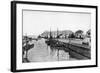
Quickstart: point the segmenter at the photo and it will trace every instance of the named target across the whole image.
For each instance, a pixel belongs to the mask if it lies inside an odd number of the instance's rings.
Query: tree
[[[75,36],[73,32],[71,35],[71,38],[75,38]]]
[[[69,34],[68,38],[75,38],[75,37],[74,33],[70,33],[72,34]]]
[[[39,35],[38,38],[41,38],[41,35]]]
[[[83,31],[82,30],[78,30],[74,33],[83,33]]]
[[[89,29],[86,33],[87,38],[88,37],[91,37],[91,29]]]
[[[80,39],[84,37],[82,37],[83,35],[83,31],[81,30],[77,30],[75,33],[76,38],[80,38]]]

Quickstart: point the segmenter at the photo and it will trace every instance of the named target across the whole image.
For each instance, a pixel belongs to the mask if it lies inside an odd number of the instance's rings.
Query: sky
[[[51,31],[56,31],[58,28],[59,32],[61,30],[70,30],[74,32],[78,30],[83,30],[84,32],[84,33],[90,29],[91,25],[91,14],[89,13],[83,13],[67,12],[58,12],[42,11],[33,11],[23,10],[23,34],[32,35],[38,35],[44,32],[45,31],[50,31],[51,28]]]

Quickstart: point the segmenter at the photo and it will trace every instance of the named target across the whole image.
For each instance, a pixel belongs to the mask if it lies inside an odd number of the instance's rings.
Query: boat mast
[[[59,31],[58,33],[58,27],[57,30],[57,44],[58,46],[58,42],[59,34],[58,36]],[[59,46],[58,48],[58,53],[57,51],[58,60],[59,62]]]
[[[50,30],[50,40],[52,38],[51,31],[51,27]]]

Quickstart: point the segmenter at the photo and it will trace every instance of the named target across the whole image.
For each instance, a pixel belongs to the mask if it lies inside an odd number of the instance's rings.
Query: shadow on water
[[[55,53],[58,61],[60,61],[61,59],[61,61],[65,60],[69,60],[70,56],[69,57],[69,52],[70,51],[66,50],[66,46],[64,45],[65,44],[53,39],[50,39],[44,42],[49,46],[50,46],[51,54],[54,54]]]

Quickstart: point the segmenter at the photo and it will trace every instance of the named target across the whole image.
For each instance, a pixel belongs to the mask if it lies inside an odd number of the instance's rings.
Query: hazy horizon
[[[78,30],[84,30],[82,31],[86,32],[90,29],[91,25],[91,14],[87,13],[69,13],[65,12],[67,13],[55,12],[49,12],[33,11],[23,11],[23,34],[32,35],[38,35],[44,32],[45,31],[50,31],[51,28],[51,31],[57,31],[58,28],[59,32],[61,30],[70,30],[74,32]]]

